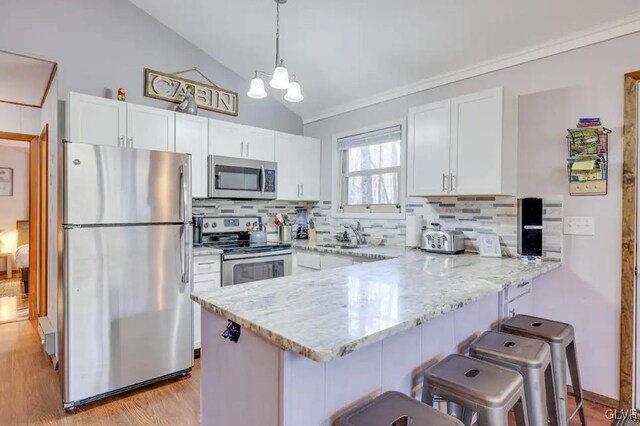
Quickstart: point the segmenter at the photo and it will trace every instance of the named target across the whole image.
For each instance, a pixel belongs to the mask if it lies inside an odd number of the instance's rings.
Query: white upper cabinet
[[[173,151],[175,144],[175,112],[156,108],[133,104],[127,104],[127,146],[133,148],[162,151]]]
[[[277,200],[320,201],[320,140],[308,137],[276,132],[275,143],[275,158],[278,165],[277,190]]]
[[[243,141],[245,145],[246,158],[267,161],[275,161],[275,132],[271,130],[258,128],[247,126],[242,126]]]
[[[210,151],[213,155],[260,160],[265,161],[275,161],[275,153],[274,149],[275,139],[275,132],[271,130],[263,129],[215,120],[211,119],[210,124],[209,141]]]
[[[209,122],[209,150],[210,154],[220,156],[243,158],[245,157],[245,150],[244,143],[242,139],[242,135],[241,126],[236,124],[210,119]]]
[[[517,98],[506,96],[502,88],[496,88],[414,108],[409,111],[408,194],[415,196],[470,195],[515,195],[517,187]]]
[[[408,154],[407,169],[408,177],[407,181],[408,189],[407,195],[411,196],[418,195],[448,195],[450,152],[450,146],[451,104],[450,99],[413,108],[409,110],[408,121]]]
[[[67,108],[67,139],[73,142],[125,147],[127,104],[123,102],[77,93],[70,91]]]
[[[191,154],[192,168],[192,196],[200,198],[207,197],[207,178],[208,132],[208,119],[204,117],[200,117],[181,113],[176,113],[175,122],[175,152]]]

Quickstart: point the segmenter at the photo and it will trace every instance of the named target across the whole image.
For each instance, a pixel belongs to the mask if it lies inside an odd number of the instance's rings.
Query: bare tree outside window
[[[373,211],[378,206],[397,206],[400,202],[400,183],[402,143],[401,130],[400,125],[393,128],[379,130],[338,140],[341,155],[342,167],[341,185],[342,189],[342,208],[346,211],[368,210]]]

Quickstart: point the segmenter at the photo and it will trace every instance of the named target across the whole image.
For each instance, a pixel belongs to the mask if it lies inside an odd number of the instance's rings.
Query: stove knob
[[[212,228],[216,228],[218,226],[217,222],[213,222],[212,224]]]
[[[209,223],[204,223],[204,228],[208,228],[209,227]]]
[[[246,227],[250,227],[251,226],[251,222],[247,222],[246,225]]]

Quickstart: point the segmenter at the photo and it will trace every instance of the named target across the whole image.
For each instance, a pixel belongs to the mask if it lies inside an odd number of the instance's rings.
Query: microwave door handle
[[[263,195],[265,191],[266,177],[265,169],[264,165],[261,165],[261,174],[262,178],[261,185],[261,192]]]

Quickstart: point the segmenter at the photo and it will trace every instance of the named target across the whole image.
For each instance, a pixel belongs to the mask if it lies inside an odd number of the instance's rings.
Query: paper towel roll
[[[406,247],[420,247],[422,240],[422,231],[423,215],[407,215],[406,222]]]

